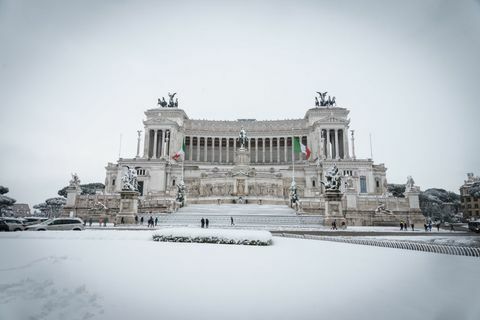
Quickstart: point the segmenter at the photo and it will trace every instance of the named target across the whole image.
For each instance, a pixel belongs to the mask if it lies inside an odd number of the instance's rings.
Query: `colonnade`
[[[240,146],[236,137],[222,137],[200,136],[185,136],[186,154],[185,159],[188,161],[207,162],[226,163],[233,163],[234,159],[235,153]],[[287,163],[292,161],[292,137],[250,137],[247,148],[250,153],[250,163]],[[307,136],[300,136],[303,145],[307,145]],[[294,159],[304,159],[306,156],[297,154]]]
[[[170,152],[170,129],[151,129],[146,131],[145,135],[144,144],[144,157],[151,159],[157,159],[165,155],[169,156]]]
[[[349,153],[348,138],[348,133],[343,129],[321,129],[321,147],[320,154],[322,154],[324,159],[349,159],[350,157]]]

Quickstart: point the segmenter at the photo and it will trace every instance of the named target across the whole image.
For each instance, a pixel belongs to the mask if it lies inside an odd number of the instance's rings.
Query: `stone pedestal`
[[[246,148],[242,147],[236,151],[235,158],[235,164],[241,166],[243,165],[248,166],[250,163],[250,154],[248,150]]]
[[[135,217],[138,212],[138,200],[139,192],[135,191],[121,191],[120,194],[121,195],[119,213],[116,215],[115,222],[117,225],[121,224],[123,218],[124,224],[135,224]]]
[[[325,195],[325,215],[324,224],[329,227],[335,219],[337,223],[337,228],[341,227],[341,222],[345,220],[343,213],[342,196],[344,195],[338,190],[326,190]]]

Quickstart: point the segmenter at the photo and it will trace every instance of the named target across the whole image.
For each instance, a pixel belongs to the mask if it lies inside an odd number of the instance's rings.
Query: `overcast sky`
[[[136,130],[142,129],[143,111],[156,106],[156,98],[178,91],[179,103],[191,119],[230,119],[242,118],[271,119],[303,118],[307,109],[314,106],[315,91],[327,91],[336,97],[339,106],[350,108],[351,128],[356,130],[356,157],[370,157],[369,134],[372,134],[374,161],[386,164],[388,182],[405,183],[407,175],[412,175],[421,188],[439,187],[457,192],[468,172],[480,173],[480,111],[480,1],[210,1],[42,1],[0,0],[0,184],[10,188],[9,196],[32,205],[57,195],[57,191],[68,183],[71,172],[77,172],[83,182],[105,182],[105,164],[118,160],[119,138],[123,134],[122,157],[134,157],[136,152]]]

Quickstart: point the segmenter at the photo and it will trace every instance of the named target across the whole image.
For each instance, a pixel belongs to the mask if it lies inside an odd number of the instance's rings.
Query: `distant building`
[[[480,177],[476,176],[472,173],[467,173],[467,180],[465,180],[463,185],[460,187],[461,205],[461,210],[462,208],[464,218],[471,219],[471,218],[476,219],[480,219],[480,197],[476,197],[472,195],[472,188],[477,187],[475,188],[480,188]]]
[[[19,217],[27,216],[31,214],[31,212],[30,208],[28,204],[19,203],[12,205],[12,211],[14,216]]]

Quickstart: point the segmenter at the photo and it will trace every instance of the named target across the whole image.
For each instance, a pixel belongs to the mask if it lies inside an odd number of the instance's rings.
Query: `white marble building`
[[[342,195],[340,216],[352,224],[370,225],[375,224],[395,224],[401,220],[423,221],[418,201],[419,187],[410,187],[404,198],[396,198],[387,192],[386,167],[382,164],[375,164],[372,159],[357,159],[355,153],[354,132],[349,130],[349,109],[337,107],[317,107],[309,109],[301,119],[258,121],[254,119],[240,119],[236,121],[191,120],[184,110],[174,107],[159,107],[145,110],[143,144],[141,133],[138,132],[137,156],[130,158],[123,158],[106,166],[105,194],[93,196],[78,196],[64,209],[85,216],[97,212],[95,208],[108,208],[99,213],[107,214],[117,214],[120,200],[121,178],[127,166],[136,168],[140,196],[138,211],[152,213],[171,212],[175,206],[176,184],[183,180],[186,186],[186,204],[217,204],[236,203],[241,198],[245,203],[289,205],[289,188],[294,177],[300,199],[300,213],[329,216],[326,204],[325,190],[322,184],[326,172],[335,164],[342,175]],[[308,161],[303,154],[293,154],[292,143],[294,137],[298,137],[302,143],[312,150]],[[237,138],[242,127],[246,130],[249,141],[243,150]],[[185,155],[183,165],[181,159],[176,161],[171,158],[182,146],[185,142]]]

